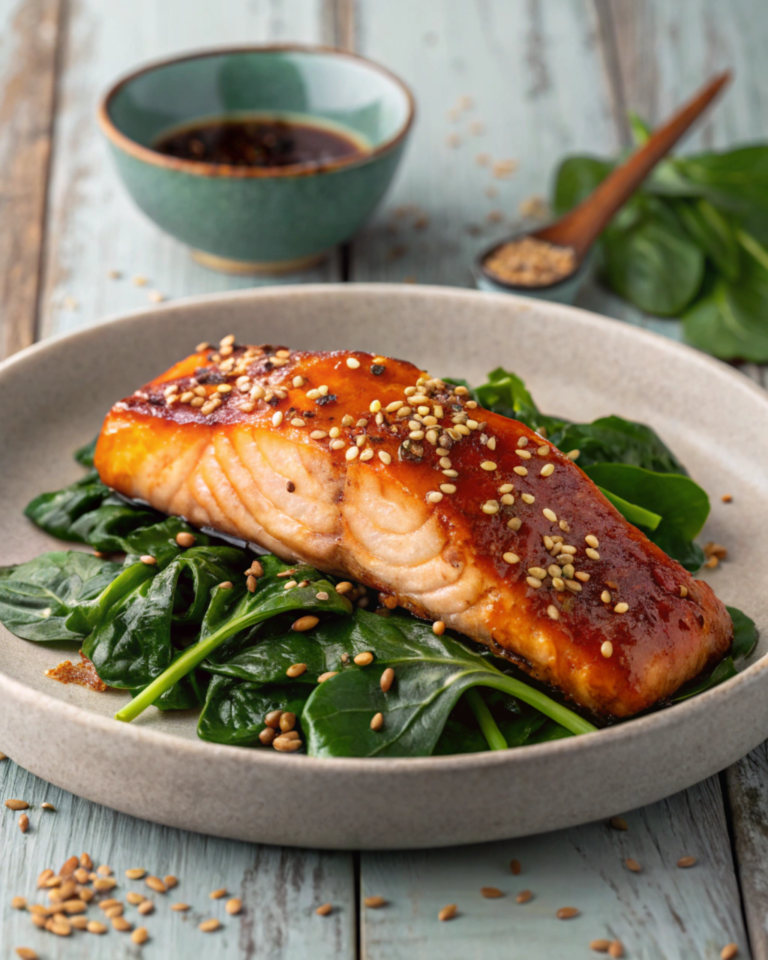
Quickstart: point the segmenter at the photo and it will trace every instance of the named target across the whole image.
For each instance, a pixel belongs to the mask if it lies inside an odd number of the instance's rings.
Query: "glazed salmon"
[[[105,421],[96,450],[96,466],[104,483],[128,497],[144,500],[160,510],[253,543],[290,561],[299,560],[378,590],[382,602],[443,623],[484,644],[593,713],[608,718],[628,717],[667,697],[727,653],[733,637],[729,614],[707,585],[695,579],[619,514],[575,463],[523,424],[478,407],[463,388],[445,384],[406,362],[359,352],[307,352],[238,345],[228,336],[216,349],[201,344],[196,352],[112,408]]]

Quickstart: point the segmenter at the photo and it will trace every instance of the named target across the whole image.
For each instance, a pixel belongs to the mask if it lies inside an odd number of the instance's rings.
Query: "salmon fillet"
[[[97,443],[95,464],[103,482],[120,493],[187,520],[251,542],[290,561],[301,560],[331,574],[351,578],[379,591],[381,602],[445,624],[482,643],[600,717],[626,718],[664,699],[726,654],[733,638],[730,616],[707,584],[697,580],[624,519],[573,461],[523,424],[478,407],[466,394],[405,362],[358,352],[304,352],[272,347],[235,345],[229,336],[216,349],[205,346],[112,408]]]

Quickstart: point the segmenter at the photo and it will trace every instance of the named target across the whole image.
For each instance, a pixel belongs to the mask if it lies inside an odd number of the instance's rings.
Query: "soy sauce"
[[[179,129],[161,136],[154,146],[155,150],[166,155],[182,159],[223,165],[271,168],[310,163],[321,165],[339,159],[365,155],[369,151],[354,137],[322,125],[309,122],[269,118],[250,117],[245,119],[221,119]]]

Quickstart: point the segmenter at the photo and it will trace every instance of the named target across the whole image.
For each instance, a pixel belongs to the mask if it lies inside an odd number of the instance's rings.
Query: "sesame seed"
[[[321,396],[320,391],[316,388],[308,390],[306,395],[309,400],[315,400]]]
[[[520,448],[526,447],[529,443],[528,438],[523,436],[518,439],[517,443],[517,447]]]
[[[517,455],[526,460],[531,459],[531,453],[525,449],[517,449],[516,451]]]
[[[341,439],[336,439],[331,441],[329,445],[331,450],[338,450],[342,449],[346,446],[346,442]]]
[[[373,654],[369,651],[365,651],[358,654],[353,658],[355,664],[359,666],[367,666],[372,662],[374,658]]]
[[[360,461],[366,462],[373,458],[374,454],[373,450],[369,448],[364,451],[360,454]]]
[[[307,668],[307,663],[297,663],[293,664],[287,668],[286,673],[290,678],[294,678],[298,677],[302,675],[306,672]]]
[[[598,538],[591,534],[585,535],[585,541],[587,545],[593,548],[599,548],[599,543]]]
[[[380,400],[376,399],[371,402],[369,408],[370,412],[375,414],[381,410],[382,406]]]
[[[537,454],[540,456],[548,456],[551,449],[549,445],[544,444],[537,448]]]
[[[601,599],[603,603],[610,603],[612,600],[611,594],[608,590],[604,590],[601,594]]]
[[[458,909],[456,904],[450,904],[441,909],[438,914],[438,920],[442,922],[449,921],[455,918]]]
[[[502,505],[510,506],[514,504],[515,500],[514,496],[508,493],[502,494],[501,501]]]
[[[336,585],[335,589],[337,594],[342,595],[347,593],[353,589],[353,586],[351,582],[345,581]]]
[[[453,469],[446,469],[441,472],[447,477],[452,478],[458,478],[458,472]]]
[[[547,575],[547,571],[542,568],[538,567],[530,567],[528,570],[528,574],[533,577],[540,580],[544,580]]]
[[[410,439],[419,440],[424,439],[424,431],[420,430],[412,430],[409,434]]]
[[[378,455],[380,460],[385,464],[388,465],[391,463],[391,456],[388,452],[384,451],[379,451]]]
[[[152,566],[157,564],[156,558],[150,555],[141,555],[140,560],[144,565]]]
[[[456,491],[456,486],[452,484],[441,484],[439,488],[443,493],[448,494],[454,494]]]
[[[518,555],[512,552],[508,552],[503,554],[503,559],[506,563],[511,564],[516,564],[520,562],[520,559]]]
[[[317,388],[320,396],[327,396],[329,392],[329,385],[321,385]]]
[[[575,578],[580,581],[585,583],[590,580],[590,574],[580,571],[575,573]],[[570,570],[573,570],[572,565]],[[573,576],[573,574],[570,575]]]
[[[271,419],[274,427],[279,427],[283,420],[283,415],[282,411],[278,411],[273,414]]]
[[[481,509],[485,514],[490,515],[494,515],[499,512],[500,507],[497,501],[493,500],[490,500],[483,504]]]
[[[566,920],[571,919],[579,915],[579,909],[572,907],[565,907],[557,910],[556,915],[557,919]]]
[[[198,929],[202,932],[208,933],[209,932],[213,932],[217,930],[222,926],[218,919],[213,918],[205,921],[199,924]]]
[[[517,894],[516,899],[517,903],[521,904],[529,902],[532,898],[532,893],[528,890],[524,890]]]
[[[352,369],[356,369],[360,367],[360,361],[353,357],[348,357],[346,360],[346,364],[348,368]]]
[[[586,555],[591,559],[596,560],[600,560],[600,555],[598,551],[590,547],[585,550]]]
[[[427,500],[432,503],[439,503],[443,498],[443,493],[436,491],[431,491],[427,493]]]
[[[521,499],[527,504],[532,504],[535,502],[535,498],[533,495],[526,493],[521,494]]]
[[[542,585],[542,581],[535,577],[530,576],[526,578],[527,584],[531,587],[535,589],[539,589]]]
[[[440,620],[433,622],[432,628],[434,634],[438,636],[442,636],[445,632],[446,626],[444,622]]]
[[[607,640],[602,643],[600,650],[603,657],[608,658],[612,657],[613,651],[613,646],[611,641]]]
[[[512,492],[514,488],[512,484],[506,483],[499,486],[498,491],[501,494],[507,494]]]
[[[398,401],[390,402],[385,408],[387,412],[395,412],[401,409],[405,405],[403,401]]]
[[[615,613],[622,614],[628,611],[629,605],[625,602],[620,602],[615,605],[614,610]]]
[[[577,593],[582,592],[582,588],[581,584],[577,581],[572,579],[566,579],[565,582],[565,586],[569,591],[573,593]]]
[[[516,466],[512,469],[517,475],[522,476],[527,476],[528,472],[526,468],[521,466]]]
[[[641,872],[641,866],[638,861],[632,858],[626,858],[624,862],[626,867],[632,872]]]
[[[303,377],[298,375],[292,379],[292,383],[293,387],[298,389],[304,385],[305,381]]]
[[[197,408],[201,408],[205,402],[203,398],[196,395],[190,402],[190,406]]]
[[[522,525],[522,521],[520,518],[512,517],[507,523],[508,528],[514,531],[518,531]]]
[[[384,717],[381,712],[377,712],[372,719],[370,723],[370,727],[372,731],[377,732],[383,728],[384,724]]]
[[[559,620],[560,614],[557,608],[553,605],[549,605],[547,608],[547,613],[549,617],[553,620]]]
[[[691,856],[685,856],[680,858],[677,862],[677,866],[680,868],[689,868],[695,865],[697,861],[695,857]]]
[[[227,394],[232,392],[232,387],[228,384],[219,384],[216,388],[217,392],[223,394]]]
[[[571,555],[575,555],[577,551],[576,552],[576,547],[572,546],[573,545],[562,544],[560,548],[562,553]]]
[[[480,464],[482,470],[490,472],[494,471],[498,468],[495,462],[489,461],[485,461]]]
[[[552,510],[548,508],[544,508],[542,512],[545,518],[552,522],[556,522],[557,520],[556,514]]]
[[[554,472],[555,468],[554,464],[548,463],[542,468],[541,473],[541,477],[547,477],[551,476]]]
[[[497,442],[495,437],[490,437],[487,442],[487,448],[492,451],[496,449]]]
[[[315,430],[310,433],[310,439],[318,440],[326,438],[328,435],[325,431],[319,430]]]
[[[688,596],[688,589],[685,585],[681,585],[679,590],[679,594],[681,598],[684,598]]]
[[[346,450],[345,457],[347,461],[352,461],[358,457],[359,453],[359,449],[357,446],[353,446]]]
[[[738,948],[737,944],[732,942],[723,947],[720,953],[720,960],[734,960],[738,955]]]

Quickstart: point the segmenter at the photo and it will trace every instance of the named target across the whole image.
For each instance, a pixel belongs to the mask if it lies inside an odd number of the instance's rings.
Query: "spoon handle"
[[[647,142],[611,173],[590,195],[559,221],[537,232],[537,236],[552,243],[573,248],[580,261],[610,220],[658,163],[673,147],[731,78],[731,71],[725,71],[717,76],[671,118],[654,132]]]

